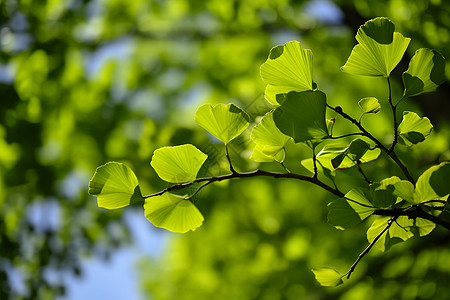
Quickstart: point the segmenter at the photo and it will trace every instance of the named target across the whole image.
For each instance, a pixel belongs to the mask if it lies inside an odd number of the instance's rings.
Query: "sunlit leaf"
[[[313,89],[312,72],[312,53],[309,49],[304,50],[298,41],[291,41],[283,45],[279,45],[271,49],[269,57],[261,67],[261,77],[266,84],[265,97],[271,104],[276,105],[282,104],[276,99],[276,95],[281,94],[286,94],[291,91],[295,91],[299,92]]]
[[[204,219],[202,215],[195,205],[189,200],[168,193],[147,199],[144,205],[145,215],[148,220],[154,225],[168,230],[174,232],[184,233],[190,230],[194,230],[201,226]]]
[[[202,127],[218,139],[226,144],[238,136],[248,127],[250,119],[246,113],[238,107],[231,103],[229,104],[218,104],[214,107],[208,104],[206,104],[198,108],[195,114],[195,121]]]
[[[338,168],[346,156],[347,157],[351,159],[351,160],[356,162],[357,161],[361,159],[364,155],[370,148],[370,144],[360,139],[356,139],[351,142],[347,148],[346,148],[339,154],[334,158],[332,160],[332,164],[334,168]]]
[[[283,149],[286,144],[291,138],[280,131],[276,125],[273,120],[273,110],[264,116],[259,124],[255,126],[252,130],[251,137],[253,141],[257,146],[254,151],[260,153],[265,155],[263,156],[273,157],[272,161],[274,160],[276,155]],[[252,159],[258,161],[259,156],[255,155],[252,155]]]
[[[388,233],[391,240],[395,238],[399,238],[403,241],[405,241],[414,236],[414,234],[411,230],[414,225],[414,220],[406,216],[399,216],[389,229]]]
[[[404,96],[412,96],[427,92],[434,91],[436,87],[445,82],[446,78],[445,73],[445,59],[441,54],[433,50],[423,48],[418,50],[417,50],[410,62],[408,70],[403,73],[403,80],[405,88]]]
[[[324,93],[320,91],[307,91],[303,92],[292,92],[288,93],[285,102],[275,110],[273,117],[275,123],[282,133],[294,138],[295,142],[303,142],[313,140],[320,140],[328,137],[327,127],[325,119],[326,101],[326,97]]]
[[[403,144],[407,146],[411,146],[420,142],[424,141],[425,139],[430,133],[433,127],[430,121],[427,117],[420,118],[417,114],[413,112],[405,111],[403,114],[403,119],[398,128],[398,141]]]
[[[327,206],[329,210],[327,219],[329,224],[339,229],[346,229],[351,227],[359,223],[366,218],[372,214],[375,209],[367,206],[363,206],[355,202],[344,199],[339,199],[332,202]],[[366,203],[370,205],[370,202],[366,201]]]
[[[89,194],[97,196],[98,206],[110,209],[117,209],[143,200],[139,186],[138,180],[132,170],[122,163],[112,162],[108,162],[108,163],[97,168],[95,173],[89,183]]]
[[[265,162],[282,161],[285,154],[281,151],[280,151],[278,147],[260,145],[256,145],[254,148],[250,158],[251,159],[257,162]]]
[[[381,106],[379,103],[378,99],[374,97],[367,97],[362,99],[358,102],[358,103],[362,110],[366,113],[373,113],[375,114],[379,112],[381,108]]]
[[[381,76],[388,77],[393,69],[398,65],[409,44],[410,39],[397,32],[394,32],[395,28],[394,24],[386,18],[376,18],[368,21],[358,29],[356,37],[359,44],[354,47],[346,63],[342,68],[342,71],[352,74],[371,76]]]
[[[425,236],[429,234],[436,228],[436,224],[434,222],[424,219],[420,218],[416,218],[414,221],[414,223],[415,231],[416,229],[421,237]]]
[[[404,200],[414,204],[414,194],[415,190],[414,189],[414,185],[410,182],[406,180],[401,180],[397,176],[393,176],[380,181],[381,185],[386,186],[392,185],[394,188],[393,195],[399,197]]]
[[[388,208],[395,204],[396,202],[397,196],[393,195],[394,190],[394,186],[391,185],[385,186],[378,183],[375,183],[370,186],[371,196],[372,202],[375,207],[382,208]]]
[[[151,161],[151,165],[161,179],[168,182],[175,183],[181,183],[194,181],[200,168],[207,158],[207,155],[202,152],[194,146],[190,144],[164,147],[155,150]]]
[[[330,268],[320,267],[322,268],[317,268],[311,269],[315,276],[315,278],[319,283],[320,285],[325,286],[331,287],[335,287],[341,284],[343,284],[342,277],[345,276],[341,274],[335,270],[331,268]]]
[[[368,228],[367,235],[367,240],[368,240],[370,244],[386,226],[388,221],[391,218],[387,217],[377,217],[374,221],[369,229]],[[378,240],[375,244],[375,245],[380,251],[384,252],[386,249],[386,245],[390,238],[389,237],[386,231]]]
[[[414,196],[414,203],[418,204],[430,200],[435,200],[447,196],[450,192],[449,184],[450,162],[444,162],[439,165],[433,166],[426,170],[418,179],[416,184],[416,188]]]

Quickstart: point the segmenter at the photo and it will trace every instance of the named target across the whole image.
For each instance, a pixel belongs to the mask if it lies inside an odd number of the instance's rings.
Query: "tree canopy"
[[[327,95],[327,101],[352,115],[360,114],[358,100],[369,95],[382,103],[376,119],[367,114],[363,123],[381,140],[392,138],[391,115],[385,105],[387,100],[386,83],[382,79],[349,75],[340,72],[355,45],[354,36],[359,26],[375,16],[387,16],[396,24],[395,30],[412,39],[404,58],[392,73],[392,94],[399,98],[403,92],[402,74],[417,49],[427,47],[450,57],[449,4],[443,1],[420,1],[384,0],[368,5],[363,1],[186,1],[4,1],[0,3],[0,106],[0,232],[1,252],[0,273],[0,299],[51,299],[64,294],[64,283],[50,280],[47,272],[82,274],[80,259],[87,254],[106,257],[119,246],[132,242],[119,209],[111,213],[98,208],[95,199],[87,194],[87,185],[96,167],[110,161],[119,161],[134,170],[138,177],[142,194],[150,194],[168,187],[149,166],[153,152],[160,147],[193,144],[209,156],[208,169],[213,176],[228,168],[225,152],[218,140],[228,144],[233,164],[238,171],[254,169],[258,164],[248,160],[250,130],[243,131],[243,137],[232,138],[234,134],[212,137],[195,123],[195,110],[204,104],[233,103],[246,111],[250,119],[266,114],[272,107],[264,99],[264,89],[269,79],[260,76],[260,67],[266,60],[272,47],[297,39],[304,48],[313,50],[314,80]],[[326,224],[327,204],[336,199],[324,191],[302,182],[264,178],[249,178],[210,186],[196,196],[196,204],[206,217],[202,227],[186,235],[173,235],[164,254],[156,259],[146,257],[138,258],[139,283],[148,296],[157,299],[359,299],[363,294],[366,299],[424,299],[445,297],[450,274],[450,266],[445,263],[449,255],[449,231],[439,227],[429,236],[399,244],[383,255],[375,249],[360,264],[347,285],[333,289],[320,288],[309,269],[326,266],[345,270],[364,248],[368,223],[341,232]],[[447,81],[435,92],[404,100],[400,103],[429,118],[435,127],[427,141],[410,148],[403,147],[398,154],[403,161],[414,165],[410,172],[415,179],[432,164],[449,160],[448,85]],[[365,165],[365,173],[372,178],[382,179],[387,174],[403,175],[383,154],[378,163]],[[352,176],[359,170],[349,169],[338,178],[341,186],[350,187],[363,183],[365,178]],[[23,291],[12,288],[12,272],[18,272],[25,287]],[[310,148],[288,143],[286,149],[309,156]],[[137,192],[133,176],[128,179],[130,200]],[[293,172],[305,172],[303,165],[292,163],[286,166]],[[373,99],[359,103],[368,112],[374,109]],[[188,171],[186,176],[204,175],[204,169]],[[267,171],[279,171],[281,167],[263,163]],[[403,134],[398,142],[408,145],[412,138]],[[339,125],[334,130],[344,133],[351,125]],[[297,159],[287,151],[286,163]],[[175,183],[180,177],[164,174]],[[407,92],[413,95],[417,92],[412,88]]]

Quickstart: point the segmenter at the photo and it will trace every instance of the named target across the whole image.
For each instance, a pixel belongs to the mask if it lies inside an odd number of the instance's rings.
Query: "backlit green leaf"
[[[271,104],[276,105],[282,104],[276,99],[276,95],[281,94],[286,94],[291,91],[295,91],[299,92],[313,89],[312,72],[312,53],[309,49],[304,50],[298,41],[291,41],[283,45],[279,45],[271,49],[269,57],[261,67],[261,77],[266,84],[265,97]]]
[[[252,130],[251,137],[253,141],[257,146],[255,148],[257,152],[260,152],[266,156],[273,157],[272,161],[274,160],[276,155],[283,149],[286,144],[291,138],[280,131],[276,125],[273,120],[273,110],[264,116],[259,124],[255,126]],[[254,155],[253,158],[257,158]]]
[[[322,268],[317,268],[311,269],[315,276],[315,278],[319,283],[320,285],[325,286],[331,287],[335,287],[341,284],[343,284],[342,277],[345,276],[341,274],[335,270],[331,268],[330,268],[320,267]]]
[[[394,24],[386,18],[376,18],[368,21],[358,29],[356,37],[359,44],[354,47],[346,63],[342,68],[342,71],[352,74],[371,76],[381,76],[388,77],[397,64],[399,63],[409,44],[410,39],[397,32],[394,32],[395,28]]]
[[[381,108],[381,106],[379,103],[378,99],[374,97],[367,97],[362,99],[358,102],[358,103],[362,110],[366,113],[374,113],[374,114],[379,112]]]
[[[446,196],[450,193],[449,181],[450,169],[450,162],[444,162],[439,165],[433,166],[426,170],[418,179],[416,184],[416,188],[414,196],[414,202],[416,204],[425,202],[429,200],[436,200]]]
[[[398,142],[407,146],[411,146],[420,142],[424,141],[425,139],[430,133],[433,127],[430,121],[427,117],[420,118],[417,114],[413,112],[405,111],[403,114],[403,119],[398,128]]]
[[[143,200],[139,186],[138,180],[132,170],[122,163],[112,162],[108,162],[108,163],[97,168],[95,173],[89,183],[89,194],[97,196],[98,206],[110,209],[117,209]]]
[[[366,218],[372,214],[375,209],[370,207],[360,205],[360,204],[344,199],[339,199],[332,202],[328,205],[329,210],[327,219],[329,224],[339,229],[346,229],[359,223]],[[366,203],[370,204],[368,201]]]
[[[344,159],[346,157],[350,158],[352,161],[356,162],[361,159],[364,155],[370,148],[370,144],[360,139],[355,139],[350,143],[348,147],[343,150],[342,153],[338,154],[336,157],[332,159],[332,164],[334,168],[338,168]]]
[[[251,159],[257,162],[266,162],[281,161],[283,160],[284,154],[281,150],[280,152],[278,147],[271,146],[257,145],[254,148],[250,158]]]
[[[161,179],[168,182],[175,183],[191,182],[195,180],[198,172],[208,156],[194,146],[190,144],[185,145],[163,147],[155,150],[151,161],[151,165]]]
[[[410,62],[408,70],[403,73],[403,80],[405,88],[404,96],[412,96],[427,92],[434,91],[436,87],[445,82],[446,78],[445,73],[445,59],[441,54],[433,50],[423,48],[418,50],[417,50]]]
[[[326,97],[323,92],[316,90],[317,91],[293,92],[288,93],[285,102],[275,110],[273,117],[274,122],[281,132],[295,139],[295,142],[303,142],[313,140],[319,140],[328,138],[327,126],[325,121]]]
[[[410,182],[406,180],[399,180],[401,179],[395,176],[393,176],[380,181],[381,185],[386,186],[392,185],[394,188],[393,195],[400,197],[400,198],[413,204],[415,204],[413,198],[414,200],[414,185]]]
[[[375,183],[370,186],[371,195],[371,199],[374,206],[380,208],[388,208],[395,204],[397,199],[397,197],[393,194],[394,192],[394,187],[393,185],[389,185],[385,186],[378,183]]]
[[[154,225],[168,230],[174,232],[184,233],[190,230],[194,231],[195,230],[202,225],[204,219],[202,215],[195,205],[189,200],[165,192],[165,194],[147,199],[144,205],[145,215],[148,220]]]
[[[238,136],[248,127],[250,119],[246,113],[238,107],[231,103],[229,104],[218,104],[214,107],[208,104],[206,104],[198,108],[195,114],[195,121],[202,127],[218,139],[226,144]]]

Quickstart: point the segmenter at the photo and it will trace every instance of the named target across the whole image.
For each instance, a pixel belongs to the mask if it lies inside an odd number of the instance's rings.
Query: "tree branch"
[[[350,277],[350,276],[355,269],[357,265],[361,260],[371,249],[383,234],[391,227],[392,223],[396,220],[397,216],[394,216],[394,217],[390,219],[385,227],[374,239],[363,252],[359,255],[357,259],[350,268],[350,269],[347,274],[347,279],[351,278]]]
[[[190,186],[195,183],[204,182],[210,183],[237,178],[246,178],[262,176],[268,177],[279,178],[288,178],[300,180],[309,182],[316,185],[329,192],[339,197],[344,197],[344,194],[338,190],[326,184],[321,181],[316,177],[311,177],[303,175],[292,173],[282,173],[272,172],[261,170],[257,170],[249,172],[241,173],[237,172],[229,174],[212,177],[199,178],[192,182],[176,184],[163,190],[153,194],[142,197],[145,199],[153,197],[162,195],[167,192],[175,190],[179,190]]]
[[[356,120],[344,112],[343,112],[341,107],[337,106],[338,107],[333,107],[327,104],[327,107],[331,109],[342,116],[343,117],[351,122],[358,127],[363,134],[363,136],[365,136],[374,142],[378,148],[379,148],[389,155],[400,168],[404,174],[411,183],[415,184],[414,180],[410,174],[407,168],[400,160],[393,150],[392,152],[387,148],[377,139],[371,134]]]
[[[428,220],[445,228],[450,230],[450,223],[433,215],[429,214],[422,210],[421,205],[414,205],[412,208],[407,210],[395,208],[391,209],[379,209],[373,212],[374,215],[387,216],[397,217],[402,216],[406,216],[412,219],[420,218]]]

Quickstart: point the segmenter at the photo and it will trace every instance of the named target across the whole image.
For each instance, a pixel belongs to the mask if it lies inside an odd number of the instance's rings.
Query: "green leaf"
[[[313,140],[321,140],[329,137],[325,120],[326,102],[326,97],[323,92],[316,90],[317,91],[293,92],[288,93],[285,102],[275,110],[273,117],[274,122],[281,132],[295,139],[295,142],[303,142]]]
[[[201,226],[204,220],[203,216],[194,204],[190,200],[179,197],[166,192],[165,194],[147,199],[144,205],[145,215],[148,220],[154,225],[168,230],[174,232],[184,233],[190,230],[194,231]]]
[[[450,162],[444,162],[439,165],[433,166],[426,170],[418,179],[416,184],[416,188],[414,196],[414,203],[417,204],[425,202],[429,200],[436,200],[442,198],[446,196],[450,193],[449,184]]]
[[[360,139],[355,139],[350,143],[348,147],[344,149],[341,153],[334,158],[332,160],[332,164],[334,168],[338,168],[343,161],[345,157],[349,157],[352,161],[356,162],[361,159],[364,155],[370,148],[370,144]]]
[[[138,180],[132,170],[122,163],[113,162],[109,162],[97,168],[92,178],[89,183],[89,194],[97,196],[98,206],[110,209],[115,209],[124,207],[130,204],[136,203],[143,200],[139,186]]]
[[[276,95],[289,93],[291,91],[295,91],[299,92],[313,89],[312,72],[312,53],[309,49],[304,50],[298,41],[291,41],[283,45],[279,45],[271,49],[269,57],[261,67],[261,77],[266,84],[265,97],[271,104],[276,105],[282,104],[277,99]]]
[[[430,121],[427,117],[420,118],[417,114],[413,112],[405,111],[403,114],[403,119],[398,128],[398,142],[407,146],[411,146],[420,142],[424,141],[425,139],[430,133],[433,127]]]
[[[386,187],[392,185],[394,188],[393,195],[394,195],[410,203],[415,204],[414,201],[414,185],[410,182],[406,180],[401,180],[397,176],[393,176],[385,179],[380,182],[381,185]]]
[[[394,32],[395,28],[394,24],[386,18],[376,18],[368,21],[358,29],[356,37],[359,44],[354,47],[346,63],[342,68],[342,71],[352,74],[371,76],[381,76],[388,77],[393,69],[397,66],[404,54],[409,44],[410,39],[397,32]]]
[[[167,182],[178,183],[191,182],[195,180],[198,172],[208,156],[194,146],[190,144],[185,145],[163,147],[155,150],[151,161],[151,165],[154,169],[160,178]]]
[[[379,103],[378,99],[374,97],[368,97],[361,99],[358,103],[361,108],[364,112],[365,113],[373,113],[375,114],[379,112],[381,108],[381,106]]]
[[[372,214],[375,209],[370,207],[360,205],[360,204],[344,199],[339,199],[332,202],[328,205],[329,210],[327,220],[330,225],[342,230],[349,228],[359,223]],[[371,204],[367,201],[366,203]]]
[[[248,127],[250,119],[246,113],[238,107],[231,103],[229,104],[218,104],[213,107],[208,104],[199,107],[195,114],[195,121],[202,127],[226,145],[232,140],[238,136]]]
[[[320,267],[322,268],[317,268],[311,269],[315,276],[315,278],[319,283],[319,284],[323,286],[334,287],[343,284],[342,277],[345,276],[341,274],[335,270],[331,268],[330,268]]]
[[[411,231],[413,225],[414,227],[414,222],[406,216],[401,216],[397,218],[396,222],[393,222],[391,226],[378,240],[375,245],[380,251],[384,252],[390,249],[394,245],[401,242],[405,241],[415,235]],[[376,218],[367,232],[367,239],[371,244],[375,238],[386,226],[391,217],[380,216]]]
[[[445,59],[441,54],[433,50],[423,48],[418,50],[417,50],[410,62],[408,70],[404,72],[402,76],[405,88],[404,96],[414,96],[423,93],[433,91],[441,84],[445,82],[446,78],[445,73]]]
[[[251,159],[257,162],[272,162],[276,160],[277,161],[282,161],[284,156],[283,152],[280,152],[278,147],[260,145],[256,145],[254,148],[250,158]]]
[[[375,183],[370,186],[371,196],[372,202],[375,207],[382,208],[388,208],[395,204],[397,199],[397,197],[393,194],[394,190],[394,186],[390,185],[386,186],[384,186],[378,183]]]

